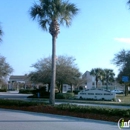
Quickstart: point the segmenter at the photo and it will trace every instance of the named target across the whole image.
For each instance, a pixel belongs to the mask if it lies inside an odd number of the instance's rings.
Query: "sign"
[[[122,81],[124,82],[128,82],[129,81],[129,77],[127,76],[122,76]]]
[[[123,118],[122,118],[118,120],[118,126],[119,130],[125,129],[129,129],[130,127],[130,120],[126,121],[125,122]]]

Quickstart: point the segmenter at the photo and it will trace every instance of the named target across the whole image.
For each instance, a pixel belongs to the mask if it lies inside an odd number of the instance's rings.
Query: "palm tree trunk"
[[[50,83],[48,83],[48,93],[50,90]]]
[[[53,105],[55,104],[55,87],[56,73],[56,37],[52,36],[52,75],[51,79],[52,77],[51,81],[50,94],[50,104]]]
[[[106,82],[106,90],[108,90],[108,79]]]
[[[71,91],[73,94],[73,84],[71,84]]]
[[[129,95],[128,94],[128,87],[125,83],[125,96]]]
[[[96,89],[98,86],[98,78],[96,76]]]
[[[61,83],[61,93],[63,93],[63,83]]]

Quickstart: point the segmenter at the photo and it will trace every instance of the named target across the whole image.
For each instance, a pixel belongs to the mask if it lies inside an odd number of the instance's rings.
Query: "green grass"
[[[116,97],[122,100],[120,101],[123,103],[130,104],[130,94],[126,96],[123,94],[118,94]]]

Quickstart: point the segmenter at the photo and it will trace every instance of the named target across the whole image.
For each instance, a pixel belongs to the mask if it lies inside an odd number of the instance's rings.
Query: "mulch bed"
[[[77,117],[91,119],[93,119],[107,121],[118,122],[119,119],[124,117],[114,116],[108,116],[101,114],[89,113],[85,112],[87,113],[78,113],[72,112],[65,110],[67,111],[63,110],[59,110],[52,106],[46,106],[40,105],[38,106],[32,106],[26,107],[22,106],[24,107],[10,106],[0,106],[0,108],[11,109],[18,110],[29,111],[34,112],[47,113],[52,114],[63,115]],[[124,118],[127,120],[129,120],[129,118]]]

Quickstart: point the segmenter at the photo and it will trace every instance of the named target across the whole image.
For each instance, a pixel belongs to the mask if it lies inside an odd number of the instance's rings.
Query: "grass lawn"
[[[123,94],[118,94],[116,97],[122,100],[120,101],[123,103],[130,104],[130,94],[126,96]]]

